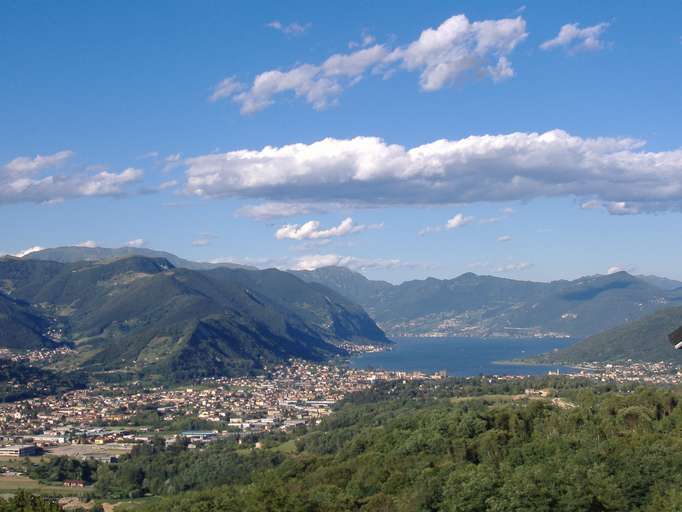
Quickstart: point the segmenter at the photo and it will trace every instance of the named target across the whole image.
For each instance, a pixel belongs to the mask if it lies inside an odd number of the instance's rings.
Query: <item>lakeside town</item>
[[[129,450],[137,443],[149,442],[155,435],[164,435],[169,443],[183,436],[193,442],[201,443],[227,436],[243,436],[279,430],[287,431],[302,425],[313,425],[331,413],[334,404],[348,394],[367,389],[379,381],[441,379],[448,375],[444,371],[433,373],[355,369],[335,364],[317,364],[292,359],[287,363],[267,369],[264,375],[246,377],[205,379],[193,385],[176,388],[155,387],[147,388],[103,384],[54,396],[41,397],[0,404],[0,456],[26,456],[44,453],[108,461]],[[588,363],[560,372],[563,376],[571,378],[587,378],[603,382],[638,382],[663,385],[676,385],[682,383],[682,369],[666,362],[644,363],[631,361],[621,364]],[[523,376],[494,375],[493,380],[519,379]],[[46,355],[19,356],[28,361],[43,360]],[[356,350],[371,352],[380,349],[368,346]]]
[[[195,442],[204,442],[223,436],[255,434],[276,430],[289,430],[301,425],[314,424],[330,413],[334,404],[348,394],[367,389],[379,381],[437,379],[445,377],[443,372],[431,375],[420,372],[403,372],[353,369],[342,366],[315,364],[292,359],[288,364],[268,368],[263,376],[205,379],[193,385],[177,388],[149,388],[130,391],[128,387],[102,384],[87,389],[70,391],[61,395],[28,399],[0,405],[0,455],[20,457],[35,454],[42,450],[55,455],[68,455],[107,461],[119,453],[129,451],[135,443],[147,442],[160,433],[171,442],[181,435]],[[209,430],[177,429],[197,424],[215,426]]]

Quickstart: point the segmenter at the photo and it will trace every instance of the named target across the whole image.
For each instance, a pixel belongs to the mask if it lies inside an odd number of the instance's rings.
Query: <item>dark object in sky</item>
[[[671,343],[674,347],[676,349],[682,349],[682,326],[673,332],[668,336]]]

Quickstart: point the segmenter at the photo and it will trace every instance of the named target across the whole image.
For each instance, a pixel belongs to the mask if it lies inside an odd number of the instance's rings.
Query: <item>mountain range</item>
[[[320,361],[330,356],[345,353],[338,345],[343,342],[390,343],[384,334],[361,308],[337,293],[316,283],[307,283],[289,273],[276,270],[258,270],[223,268],[196,270],[175,267],[167,258],[132,257],[67,263],[30,258],[21,259],[9,257],[0,259],[0,306],[7,309],[8,329],[1,330],[0,346],[12,348],[31,348],[66,343],[75,348],[75,354],[62,364],[65,370],[80,368],[99,375],[158,376],[180,380],[206,376],[245,374],[291,357]]]
[[[117,249],[66,247],[34,252],[21,259],[7,257],[0,260],[0,346],[14,349],[48,347],[70,342],[77,350],[66,370],[85,368],[95,373],[128,372],[137,375],[174,375],[185,377],[247,373],[292,356],[318,360],[343,352],[339,347],[341,341],[388,343],[384,331],[391,337],[408,336],[527,337],[551,336],[584,339],[565,351],[545,356],[543,362],[638,359],[653,360],[677,360],[678,356],[664,339],[677,321],[682,302],[682,283],[657,276],[635,276],[625,272],[548,282],[523,281],[466,273],[452,279],[411,280],[398,285],[374,280],[343,267],[326,267],[311,271],[258,270],[230,264],[197,263],[160,251],[129,247]]]
[[[640,277],[624,272],[548,282],[521,281],[467,273],[452,279],[434,279],[414,280],[395,285],[382,281],[373,281],[346,268],[328,267],[310,271],[297,271],[296,275],[307,281],[323,284],[363,306],[385,332],[390,336],[437,336],[514,337],[545,336],[582,338],[637,319],[657,310],[682,303],[682,290],[673,286],[673,281],[651,276]]]
[[[164,258],[176,267],[194,270],[205,270],[217,268],[241,268],[254,270],[257,268],[228,262],[222,263],[198,262],[185,259],[164,251],[160,251],[142,247],[132,247],[128,246],[116,248],[71,246],[42,249],[28,254],[23,259],[50,261],[65,263],[73,263],[81,261],[98,261],[133,256],[140,256],[154,258]]]

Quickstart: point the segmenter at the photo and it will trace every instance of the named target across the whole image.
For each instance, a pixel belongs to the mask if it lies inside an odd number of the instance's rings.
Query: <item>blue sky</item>
[[[306,268],[333,263],[349,265],[373,277],[397,281],[428,276],[451,277],[469,271],[523,279],[552,280],[621,269],[682,279],[676,256],[681,250],[682,160],[679,121],[682,116],[682,10],[677,2],[360,2],[354,3],[284,2],[74,2],[5,2],[0,19],[0,56],[5,70],[0,79],[0,252],[16,254],[29,248],[92,243],[102,246],[143,245],[199,260],[231,260],[266,266]]]

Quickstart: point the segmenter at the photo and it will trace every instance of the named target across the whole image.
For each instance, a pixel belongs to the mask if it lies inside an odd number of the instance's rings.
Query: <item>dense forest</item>
[[[630,385],[620,386],[550,377],[506,382],[490,382],[484,378],[415,383],[388,383],[351,396],[339,404],[335,413],[311,430],[265,437],[262,449],[254,449],[253,439],[222,441],[201,449],[184,442],[166,446],[160,439],[149,445],[142,445],[115,464],[99,465],[94,475],[96,494],[105,499],[157,496],[156,500],[146,500],[140,510],[182,512],[235,511],[491,511],[643,511],[682,510],[682,409],[679,390]]]
[[[7,500],[0,498],[0,512],[60,512],[61,508],[56,503],[22,491],[18,493],[14,496]]]
[[[171,497],[147,509],[179,512],[283,510],[298,511],[648,511],[674,510],[682,506],[682,409],[674,392],[650,388],[631,391],[596,387],[560,391],[561,399],[508,400],[496,395],[466,400],[444,389],[428,393],[418,387],[407,386],[376,391],[351,398],[319,428],[295,440],[295,452],[266,470],[239,477],[245,480],[218,488]],[[489,391],[498,395],[518,391],[493,387]]]

